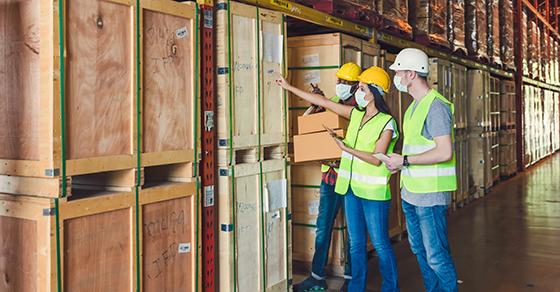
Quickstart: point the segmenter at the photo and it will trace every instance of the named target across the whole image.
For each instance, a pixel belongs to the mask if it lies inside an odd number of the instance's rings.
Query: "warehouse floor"
[[[494,187],[492,192],[482,199],[476,200],[448,216],[448,235],[451,249],[457,270],[460,291],[503,292],[532,291],[547,292],[560,291],[560,154],[557,153],[533,166],[523,173]],[[399,282],[402,291],[423,291],[423,281],[415,258],[406,239],[394,245],[399,271]],[[368,291],[380,291],[381,279],[378,269],[378,258],[370,259],[368,274]],[[331,291],[339,291],[343,282],[342,278],[331,277],[327,279]],[[299,283],[309,274],[294,268],[293,283]]]

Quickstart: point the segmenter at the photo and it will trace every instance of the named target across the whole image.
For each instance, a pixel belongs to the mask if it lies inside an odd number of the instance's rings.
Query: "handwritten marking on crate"
[[[149,279],[155,279],[157,278],[175,263],[175,258],[178,252],[178,244],[174,241],[169,247],[169,248],[162,252],[160,257],[151,263],[150,267],[148,267],[149,273],[148,271],[147,275]],[[160,266],[162,260],[164,265]],[[157,269],[157,271],[152,271],[153,269]]]
[[[178,39],[182,38],[188,34],[187,28],[183,27],[175,32],[172,32],[167,29],[158,29],[151,27],[147,29],[147,34],[149,38],[150,45],[153,46],[161,45],[169,48],[169,50],[164,50],[170,53],[165,56],[152,58],[150,59],[155,62],[154,71],[152,71],[152,74],[156,74],[160,72],[160,69],[169,69],[175,61],[177,53],[177,47],[175,44]],[[161,61],[160,65],[157,64]]]
[[[167,235],[174,234],[178,232],[184,233],[185,229],[185,212],[183,209],[180,213],[172,212],[167,215],[163,218],[145,224],[146,229],[147,233],[151,239],[152,243],[155,243],[157,240],[162,238],[162,233],[167,232]]]

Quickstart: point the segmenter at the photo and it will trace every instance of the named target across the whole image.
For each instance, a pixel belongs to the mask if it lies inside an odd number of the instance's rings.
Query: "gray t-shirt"
[[[422,136],[425,138],[433,141],[433,137],[435,137],[452,134],[452,114],[450,106],[442,100],[436,98],[431,104],[422,130]],[[403,183],[401,194],[401,198],[408,203],[416,206],[427,207],[439,205],[447,205],[451,203],[450,192],[422,193],[413,193],[407,190]],[[415,103],[412,110],[413,115],[418,103]]]

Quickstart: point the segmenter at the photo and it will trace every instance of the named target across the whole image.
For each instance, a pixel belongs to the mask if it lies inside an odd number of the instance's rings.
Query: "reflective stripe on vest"
[[[401,182],[410,192],[417,193],[431,193],[456,190],[457,187],[456,174],[455,151],[453,151],[453,157],[451,161],[444,162],[432,165],[411,165],[407,168],[401,171]],[[431,104],[436,98],[440,99],[449,105],[453,114],[454,109],[453,105],[433,89],[419,103],[415,101],[410,105],[405,114],[403,121],[404,140],[403,147],[403,155],[412,155],[421,154],[436,148],[436,143],[423,137],[421,133]],[[412,108],[418,103],[413,116],[412,113]],[[452,140],[454,140],[453,129],[451,129]]]

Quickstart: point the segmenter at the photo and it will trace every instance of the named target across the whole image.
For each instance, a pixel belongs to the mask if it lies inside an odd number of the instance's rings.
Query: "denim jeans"
[[[408,232],[408,236],[412,252],[416,255],[424,281],[424,286],[427,292],[438,291],[448,291],[453,292],[458,291],[457,276],[453,260],[450,254],[450,249],[447,238],[446,206],[442,205],[438,205],[430,207],[420,207],[410,204],[403,200],[402,203],[404,212],[406,216],[406,221]]]
[[[319,212],[316,223],[317,229],[315,243],[315,251],[312,262],[312,275],[317,279],[324,280],[326,275],[326,271],[325,267],[328,263],[329,251],[331,245],[333,225],[341,206],[343,203],[343,197],[335,192],[335,186],[321,181],[319,208]],[[349,279],[353,278],[351,273],[350,254],[346,252],[347,256],[347,265],[344,278]],[[350,244],[349,239],[344,243],[347,252]]]
[[[391,201],[378,201],[363,199],[355,196],[350,186],[344,198],[345,202],[345,211],[351,243],[350,252],[352,259],[352,279],[349,284],[349,291],[356,292],[365,292],[367,284],[367,268],[368,264],[367,251],[367,238],[368,230],[373,244],[379,257],[379,267],[380,273],[383,279],[381,290],[383,292],[400,291],[397,282],[398,277],[396,260],[394,252],[388,233],[388,220]]]

